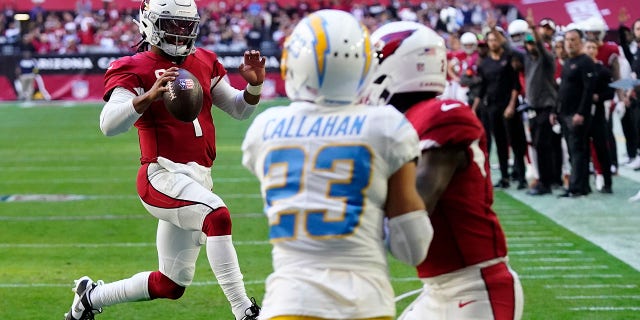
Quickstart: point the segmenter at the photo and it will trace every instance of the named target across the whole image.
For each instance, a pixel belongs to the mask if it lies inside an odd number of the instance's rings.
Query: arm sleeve
[[[100,115],[100,128],[104,135],[109,136],[113,136],[128,131],[131,127],[141,116],[134,109],[132,101],[135,96],[132,92],[121,87],[116,87],[111,94],[109,99],[104,106]]]
[[[258,105],[251,105],[246,102],[244,98],[244,90],[239,90],[232,87],[227,81],[221,80],[211,90],[213,104],[234,118],[239,120],[248,119],[255,110]]]
[[[243,166],[249,170],[253,174],[258,177],[260,177],[260,173],[257,170],[256,157],[260,150],[258,141],[261,137],[258,133],[262,127],[262,123],[261,118],[270,110],[266,110],[255,118],[247,130],[241,146],[242,153],[242,162]]]
[[[399,260],[412,266],[416,266],[425,260],[434,233],[433,228],[427,214],[426,210],[419,210],[397,216],[393,218],[389,219],[388,225],[389,229],[389,248],[392,255]]]

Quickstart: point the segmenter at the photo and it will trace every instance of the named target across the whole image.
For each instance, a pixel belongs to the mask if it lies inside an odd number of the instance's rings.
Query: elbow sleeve
[[[113,136],[128,131],[135,122],[142,116],[136,112],[133,103],[134,94],[122,88],[118,87],[113,92],[109,100],[105,105],[100,115],[100,128],[104,135],[109,136]]]
[[[216,86],[211,89],[213,100],[213,104],[234,118],[240,120],[248,119],[258,106],[248,104],[244,99],[244,91],[233,88],[232,86],[225,81],[220,81]]]
[[[425,210],[418,210],[401,215],[390,219],[388,223],[389,231],[389,241],[390,251],[393,256],[399,260],[412,266],[416,266],[424,261],[427,255],[429,246],[433,237],[433,228]]]

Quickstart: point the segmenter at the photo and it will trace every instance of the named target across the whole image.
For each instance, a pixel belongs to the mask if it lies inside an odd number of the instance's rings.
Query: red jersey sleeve
[[[619,54],[619,48],[615,43],[611,42],[606,42],[598,48],[598,52],[596,58],[601,61],[604,66],[610,69],[613,61]]]
[[[422,149],[427,149],[445,146],[468,145],[483,135],[483,128],[481,123],[468,105],[460,101],[454,100],[443,100],[433,99],[433,100],[422,102],[411,108],[405,115],[414,126],[419,136]]]
[[[225,77],[227,73],[227,71],[219,60],[217,54],[211,51],[198,49],[195,54],[195,58],[200,61],[204,65],[208,65],[212,66],[211,73],[208,77],[211,81],[210,87],[206,89],[209,90],[217,85],[217,83]],[[202,75],[203,78],[208,75]]]
[[[136,65],[132,57],[127,56],[114,61],[111,64],[108,68],[105,75],[104,80],[105,89],[103,97],[104,101],[108,101],[108,100],[113,89],[117,87],[122,87],[130,91],[135,94],[140,94],[135,89],[143,87],[142,80],[136,71]]]

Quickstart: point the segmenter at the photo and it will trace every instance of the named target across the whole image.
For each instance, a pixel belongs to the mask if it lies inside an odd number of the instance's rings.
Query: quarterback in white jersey
[[[370,41],[367,31],[348,13],[335,10],[321,10],[310,15],[299,23],[285,45],[283,60],[286,89],[292,105],[269,108],[258,115],[247,132],[242,147],[244,165],[260,180],[265,212],[268,218],[274,271],[268,278],[260,319],[392,319],[395,315],[394,293],[389,279],[383,228],[384,216],[389,217],[389,251],[398,259],[414,266],[423,261],[432,236],[432,230],[424,205],[415,188],[415,161],[419,155],[417,134],[405,117],[393,107],[379,108],[355,104],[360,88],[365,82],[371,60]]]

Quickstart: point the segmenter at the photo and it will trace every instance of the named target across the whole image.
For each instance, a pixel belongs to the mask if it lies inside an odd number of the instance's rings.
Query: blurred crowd
[[[407,20],[420,22],[438,31],[446,38],[461,30],[474,30],[479,31],[488,14],[494,11],[504,24],[516,18],[517,10],[505,8],[497,11],[487,0],[447,0],[425,1],[416,5],[406,1],[393,1],[388,5],[368,5],[363,1],[340,1],[336,0],[314,1],[300,1],[294,6],[282,6],[275,0],[268,1],[240,3],[228,1],[213,2],[200,8],[201,21],[198,45],[219,52],[242,51],[248,48],[266,51],[279,49],[286,36],[300,19],[310,12],[325,8],[339,9],[351,12],[372,31],[386,22],[397,20]],[[93,8],[90,1],[79,0],[74,11],[48,12],[37,5],[29,12],[29,20],[24,22],[14,20],[15,10],[9,5],[4,5],[4,14],[0,16],[0,45],[13,45],[22,50],[29,50],[37,54],[59,54],[97,52],[133,52],[140,37],[137,26],[133,20],[137,18],[138,10],[120,9],[115,1],[105,2],[103,7]]]

